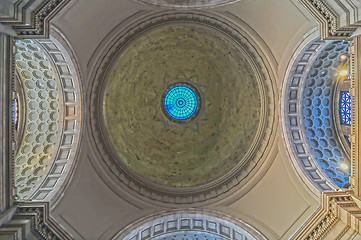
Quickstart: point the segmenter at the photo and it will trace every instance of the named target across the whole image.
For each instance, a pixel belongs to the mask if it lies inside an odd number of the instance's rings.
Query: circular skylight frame
[[[169,120],[176,123],[188,123],[195,119],[198,115],[200,111],[201,107],[201,96],[198,90],[191,84],[187,82],[178,82],[168,86],[163,92],[160,105],[164,116]],[[195,110],[191,102],[188,109],[187,114],[177,111],[172,111],[166,106],[166,102],[171,103],[172,99],[170,99],[178,93],[171,91],[176,91],[180,87],[184,87],[182,93],[189,93],[188,97],[193,98],[187,100],[196,100]],[[176,105],[175,101],[172,105]]]

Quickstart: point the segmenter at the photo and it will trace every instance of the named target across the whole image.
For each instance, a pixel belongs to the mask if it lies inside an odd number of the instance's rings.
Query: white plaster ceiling
[[[228,214],[251,225],[269,239],[289,239],[318,206],[318,193],[306,184],[307,181],[300,177],[290,159],[289,151],[285,148],[279,114],[283,108],[280,104],[285,77],[286,77],[293,60],[307,43],[318,35],[317,24],[296,0],[245,0],[217,8],[204,9],[227,19],[234,24],[242,27],[257,44],[275,79],[275,125],[271,130],[274,137],[269,153],[262,156],[263,163],[256,172],[247,178],[247,183],[223,199],[202,206],[202,208],[211,209]],[[142,200],[132,193],[122,190],[103,169],[104,165],[98,158],[90,142],[90,126],[84,121],[84,132],[76,167],[73,176],[62,197],[53,208],[51,214],[77,239],[109,239],[126,226],[138,219],[167,208],[167,206]],[[60,31],[68,42],[79,67],[84,100],[83,111],[84,116],[89,115],[91,74],[99,57],[109,45],[114,44],[109,36],[116,29],[122,29],[148,14],[165,10],[128,0],[121,1],[105,0],[101,1],[91,0],[71,1],[50,23]],[[182,205],[183,208],[192,206]],[[178,208],[176,204],[171,207]]]

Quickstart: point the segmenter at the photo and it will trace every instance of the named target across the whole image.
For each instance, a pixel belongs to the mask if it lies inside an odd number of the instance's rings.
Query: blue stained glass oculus
[[[177,84],[177,85],[167,89],[165,96],[163,96],[163,102],[164,106],[163,107],[164,111],[172,120],[181,121],[189,119],[195,116],[198,111],[199,107],[199,96],[196,90],[191,86],[187,84]]]
[[[351,109],[351,97],[350,93],[345,91],[346,92],[341,92],[341,100],[340,105],[341,115],[341,120],[343,124],[351,125],[351,116],[352,118]]]

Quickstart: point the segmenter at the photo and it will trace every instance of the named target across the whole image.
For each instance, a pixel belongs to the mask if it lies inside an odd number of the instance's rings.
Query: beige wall
[[[311,193],[299,177],[292,164],[282,138],[280,120],[273,131],[277,132],[274,144],[265,164],[243,188],[219,202],[205,207],[230,214],[252,225],[270,239],[289,239],[305,221],[319,207],[318,196]],[[119,187],[100,178],[99,167],[87,139],[87,128],[84,128],[84,138],[81,145],[81,153],[72,179],[60,202],[55,207],[52,214],[76,239],[107,239],[128,224],[137,219],[150,213],[162,210],[160,206],[154,206],[126,193],[120,196],[113,189]],[[316,23],[296,0],[244,0],[235,4],[211,10],[221,14],[235,23],[243,23],[266,55],[277,78],[277,86],[274,86],[280,98],[284,77],[295,52],[310,33],[315,31]],[[73,50],[79,64],[81,71],[85,101],[87,105],[86,92],[89,87],[88,78],[95,60],[94,56],[100,53],[106,43],[107,36],[116,26],[121,27],[147,12],[161,10],[127,0],[116,1],[112,0],[80,0],[72,2],[51,21],[65,36]],[[276,98],[276,104],[280,104],[281,100]],[[84,105],[84,114],[88,113]],[[278,113],[282,106],[277,106]]]

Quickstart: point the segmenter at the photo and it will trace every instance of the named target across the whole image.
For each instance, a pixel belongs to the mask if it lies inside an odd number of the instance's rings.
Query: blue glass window
[[[175,86],[168,91],[164,99],[164,107],[169,116],[177,120],[184,120],[189,118],[197,111],[198,101],[197,96],[194,91],[190,88],[186,86]]]
[[[341,92],[341,104],[340,108],[341,112],[341,120],[343,124],[351,125],[351,115],[352,117],[351,110],[351,97],[350,93],[345,91],[346,92]]]

